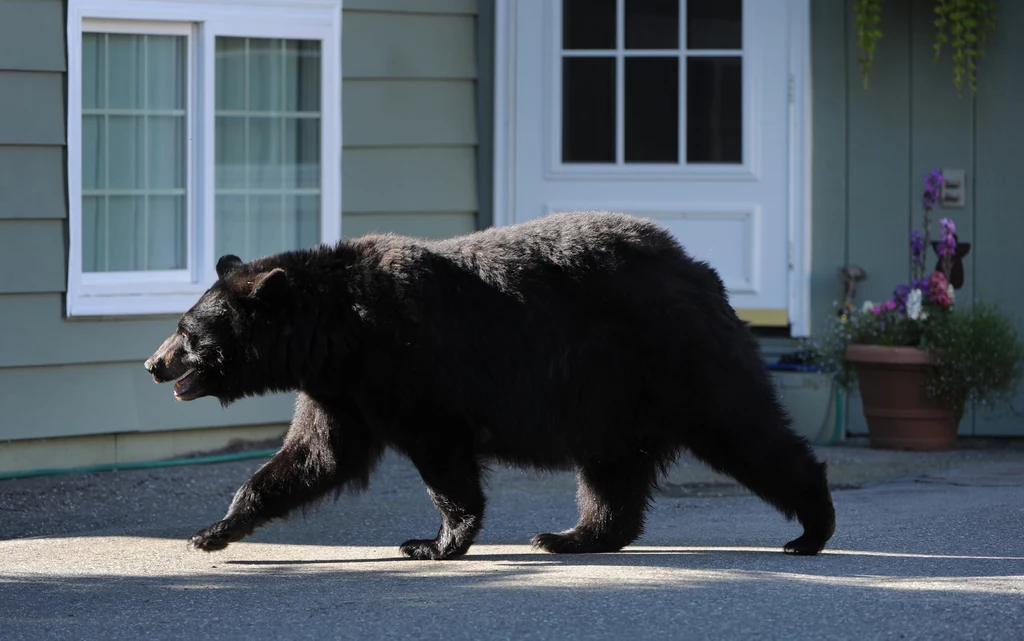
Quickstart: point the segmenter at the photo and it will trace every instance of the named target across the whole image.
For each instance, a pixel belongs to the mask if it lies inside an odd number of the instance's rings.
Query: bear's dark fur
[[[833,534],[836,522],[824,464],[818,461],[808,443],[791,430],[751,333],[730,307],[722,281],[708,265],[690,258],[667,231],[647,220],[619,214],[574,212],[436,242],[381,234],[244,262],[231,255],[219,259],[218,280],[181,319],[175,332],[145,364],[158,383],[176,379],[175,394],[182,401],[213,395],[225,405],[243,397],[275,391],[298,391],[295,416],[282,448],[238,490],[224,518],[191,537],[193,547],[215,551],[252,533],[259,526],[341,488],[363,489],[386,446],[406,455],[419,470],[442,520],[436,538],[406,541],[400,550],[415,559],[447,559],[465,554],[481,527],[485,504],[480,473],[489,460],[543,469],[575,469],[578,480],[579,521],[571,530],[534,536],[533,544],[550,552],[615,552],[638,538],[659,475],[685,447],[717,471],[731,475],[790,519],[798,518],[805,532],[783,548],[797,554],[818,554]]]

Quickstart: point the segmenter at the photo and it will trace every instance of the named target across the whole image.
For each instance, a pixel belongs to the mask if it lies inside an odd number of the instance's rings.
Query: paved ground
[[[456,638],[577,639],[609,638],[1024,639],[1024,447],[978,448],[931,455],[879,452],[848,445],[824,450],[837,487],[838,530],[825,555],[808,558],[783,555],[780,545],[800,531],[771,509],[695,463],[684,460],[652,509],[645,538],[619,554],[566,557],[538,553],[524,545],[535,532],[568,527],[575,517],[572,477],[496,470],[490,479],[488,520],[478,543],[462,561],[414,562],[398,558],[396,545],[406,538],[435,533],[438,519],[414,470],[405,461],[389,456],[367,493],[327,503],[308,516],[265,527],[252,538],[217,554],[188,551],[183,543],[192,532],[220,517],[234,490],[261,461],[0,481],[0,639],[241,638]]]

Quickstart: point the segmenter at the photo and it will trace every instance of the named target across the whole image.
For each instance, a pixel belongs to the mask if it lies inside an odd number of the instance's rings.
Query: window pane
[[[284,52],[281,39],[247,39],[248,49],[246,54],[247,70],[247,82],[249,101],[246,109],[253,111],[280,111],[283,107],[283,95],[284,75],[283,64]]]
[[[144,198],[133,196],[108,196],[107,246],[107,260],[106,269],[110,271],[131,271],[144,269],[143,246],[145,239],[144,219],[145,213]]]
[[[301,77],[295,78],[285,78],[284,88],[284,111],[320,112],[320,58],[318,42],[288,40],[284,42],[284,68],[286,75],[294,70]]]
[[[288,230],[294,229],[297,219],[295,212],[288,212],[288,216],[284,210],[283,194],[249,196],[248,252],[253,256],[261,256],[277,252],[287,247],[297,247],[294,234],[287,234]]]
[[[690,162],[742,163],[742,58],[735,57],[695,57],[687,59],[687,157]]]
[[[84,272],[184,269],[187,265],[187,134],[186,127],[187,37],[181,36],[87,33],[83,34],[82,89],[82,252]]]
[[[742,0],[687,0],[687,48],[692,49],[742,49]]]
[[[106,98],[105,88],[106,82],[106,40],[101,34],[85,33],[82,39],[82,56],[83,60],[82,75],[82,107],[88,109],[104,107]]]
[[[615,100],[615,58],[590,58],[563,58],[562,127],[562,158],[564,162],[615,162],[615,121],[616,117]]]
[[[182,189],[186,188],[185,165],[185,120],[183,116],[152,116],[148,118],[147,133],[147,149],[152,150],[146,161],[148,172],[148,187],[155,189]]]
[[[106,118],[101,115],[83,115],[82,128],[82,166],[83,170],[82,181],[83,189],[88,190],[103,189],[106,185],[107,180],[106,173],[107,166],[106,155],[107,151],[106,138]]]
[[[630,49],[677,49],[679,45],[679,0],[625,0],[624,10],[625,14],[625,48]]]
[[[320,144],[321,50],[319,41],[243,38],[217,38],[215,143],[216,173],[215,254],[234,253],[246,259],[307,246],[320,240],[320,212],[318,204],[312,215],[297,203],[320,202]]]
[[[147,105],[149,109],[168,109],[173,110],[184,109],[186,105],[186,75],[176,73],[178,61],[185,59],[185,40],[179,37],[150,35],[146,37],[147,88],[148,88]]]
[[[216,45],[216,61],[215,65],[216,83],[216,91],[215,102],[217,110],[245,110],[247,102],[247,91],[246,56],[247,42],[246,38],[218,37]]]
[[[107,171],[109,176],[108,187],[117,190],[134,190],[144,188],[141,170],[146,154],[144,132],[145,134],[145,116],[118,115],[107,117],[108,136],[106,142],[109,159]]]
[[[563,33],[563,49],[616,49],[616,0],[563,0],[562,9]]]
[[[246,136],[247,118],[243,116],[217,116],[215,123],[215,145],[216,185],[218,189],[244,189],[247,183]]]
[[[263,189],[280,189],[283,182],[283,173],[293,168],[294,159],[285,159],[282,148],[283,138],[282,127],[285,119],[281,117],[249,117],[246,141],[247,148],[248,184]]]
[[[150,196],[147,203],[149,211],[149,226],[147,236],[148,247],[147,258],[147,269],[174,269],[179,265],[184,265],[187,258],[187,245],[186,204],[184,196]]]
[[[285,157],[295,159],[294,166],[289,167],[282,179],[284,187],[292,188],[297,187],[316,188],[319,183],[320,133],[320,124],[318,120],[304,119],[296,119],[285,123],[284,140],[284,151]]]
[[[297,232],[299,245],[304,246],[315,244],[319,241],[320,197],[316,195],[304,195],[298,197],[295,201],[287,203],[288,210],[296,212],[298,217]]]
[[[82,203],[82,235],[84,252],[83,253],[83,272],[90,272],[105,271],[99,261],[105,262],[106,250],[106,198],[97,196],[85,196]]]
[[[143,64],[143,36],[124,34],[108,34],[107,39],[107,56],[106,61],[108,83],[107,90],[107,103],[111,108],[130,109],[143,108],[145,83],[145,68]]]
[[[627,162],[667,162],[674,163],[678,161],[679,103],[679,59],[675,57],[667,58],[641,57],[625,59],[625,144],[624,157]]]
[[[248,197],[244,195],[217,195],[216,200],[215,232],[216,244],[216,256],[218,257],[226,253],[241,253],[245,251],[247,240],[247,226],[246,205]]]

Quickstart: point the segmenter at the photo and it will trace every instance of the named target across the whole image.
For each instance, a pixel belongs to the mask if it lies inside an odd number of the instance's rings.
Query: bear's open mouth
[[[181,400],[190,400],[196,396],[197,379],[199,378],[194,369],[190,369],[174,383],[174,393],[175,397]]]

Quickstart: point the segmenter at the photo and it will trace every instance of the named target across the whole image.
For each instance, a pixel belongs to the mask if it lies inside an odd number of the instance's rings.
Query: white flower
[[[870,313],[874,306],[873,302],[869,300],[865,300],[862,306],[861,311],[863,313]]]
[[[955,301],[955,290],[952,284],[950,282],[947,286],[947,295],[949,296],[951,304]]]
[[[912,289],[908,295],[906,307],[908,317],[912,320],[922,320],[922,291],[919,289]]]

